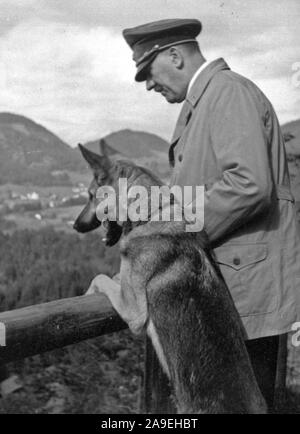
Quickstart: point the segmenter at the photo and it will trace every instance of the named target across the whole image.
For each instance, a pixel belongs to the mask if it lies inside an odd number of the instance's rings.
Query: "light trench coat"
[[[202,71],[192,86],[179,116],[169,151],[169,159],[173,169],[170,185],[189,186],[204,186],[204,227],[212,244],[216,258],[243,322],[249,339],[275,335],[290,331],[293,323],[300,319],[300,257],[294,201],[291,191],[284,143],[277,117],[271,104],[263,93],[249,80],[231,71],[223,59],[217,59]]]

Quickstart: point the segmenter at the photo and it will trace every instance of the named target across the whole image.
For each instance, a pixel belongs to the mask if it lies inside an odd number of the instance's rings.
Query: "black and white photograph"
[[[97,415],[97,430],[200,429],[202,414],[300,414],[300,0],[0,0],[0,414],[64,414]]]

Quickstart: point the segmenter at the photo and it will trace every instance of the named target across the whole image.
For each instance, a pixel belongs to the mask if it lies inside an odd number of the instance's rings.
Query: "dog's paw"
[[[120,273],[116,273],[118,274],[115,274],[112,278],[113,281],[119,284],[121,284],[121,278]]]
[[[85,293],[84,295],[90,295],[100,293],[104,293],[107,288],[111,283],[112,279],[106,275],[102,274],[98,274],[92,281],[88,289]]]

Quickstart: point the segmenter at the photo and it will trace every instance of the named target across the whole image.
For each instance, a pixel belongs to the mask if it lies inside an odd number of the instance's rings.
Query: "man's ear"
[[[173,65],[178,69],[182,69],[182,68],[184,65],[184,58],[180,50],[175,46],[170,48],[169,52]]]

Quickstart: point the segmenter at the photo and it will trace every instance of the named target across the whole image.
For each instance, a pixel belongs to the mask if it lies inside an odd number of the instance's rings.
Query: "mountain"
[[[117,131],[104,137],[108,150],[108,154],[114,159],[125,159],[133,161],[137,164],[148,168],[161,178],[161,179],[166,180],[169,175],[168,152],[169,146],[168,142],[156,135],[139,131],[134,131],[127,129]],[[99,153],[99,139],[85,144],[86,147],[94,152]]]
[[[115,132],[104,137],[105,141],[112,151],[128,158],[140,158],[153,156],[153,152],[163,153],[167,153],[169,146],[167,142],[158,136],[153,134],[126,129]],[[99,140],[95,141],[89,142],[86,145],[88,148],[97,152],[99,148]]]
[[[42,126],[23,116],[9,113],[0,113],[0,184],[11,182],[18,184],[31,183],[39,185],[45,185],[66,184],[71,183],[65,170],[82,170],[85,166],[81,159],[75,151],[54,134]]]
[[[24,116],[10,113],[0,113],[0,185],[5,183],[24,184],[32,184],[41,186],[56,185],[71,185],[68,171],[81,173],[87,170],[86,164],[78,150],[72,148],[49,130]],[[169,170],[167,157],[168,149],[168,143],[159,137],[149,133],[127,130],[121,130],[105,137],[112,158],[126,159],[131,160],[154,171],[157,175],[164,179],[168,178]],[[99,140],[85,144],[89,149],[99,153]]]

